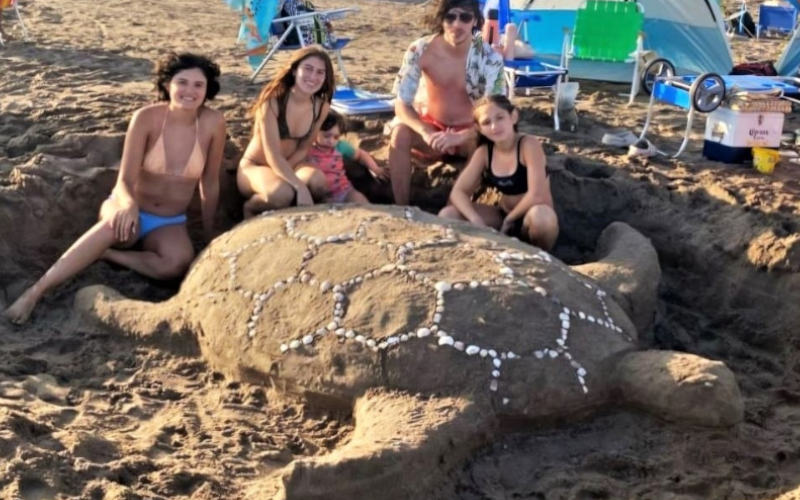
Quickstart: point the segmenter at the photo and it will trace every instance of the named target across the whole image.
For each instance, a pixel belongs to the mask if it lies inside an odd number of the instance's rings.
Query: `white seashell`
[[[373,339],[368,339],[366,342],[367,346],[371,347],[375,347],[376,345],[376,341]]]
[[[498,388],[498,384],[496,379],[492,379],[490,383],[490,390],[494,392],[496,392]]]
[[[282,289],[284,285],[284,282],[282,281],[277,281],[273,286],[274,289],[277,290]]]
[[[549,356],[552,358],[556,358],[558,356],[558,352],[553,350],[550,350],[549,352]]]
[[[407,334],[409,338],[416,338],[417,336],[416,332],[415,332],[411,331],[413,332],[408,332]]]
[[[334,300],[337,302],[341,302],[344,300],[345,296],[343,293],[339,292],[338,292],[334,294]]]
[[[441,314],[437,314],[439,313],[435,314],[434,314],[433,318],[433,322],[435,323],[439,323],[441,320]]]
[[[556,341],[559,345],[563,347],[565,345],[565,341],[564,338],[557,338]]]
[[[409,339],[409,335],[405,334],[401,334],[403,335],[400,335],[400,342],[405,342]]]
[[[243,294],[245,298],[251,298],[253,294],[252,293],[252,292],[248,290],[243,293]]]
[[[586,314],[582,311],[579,311],[578,314],[580,319],[582,319],[582,320],[586,318]]]
[[[326,241],[330,243],[337,242],[338,242],[340,238],[339,237],[334,235],[335,236],[328,236],[326,239]]]
[[[500,359],[496,358],[493,359],[493,364],[496,368],[500,368],[502,364],[502,362]]]
[[[491,285],[492,284],[491,281],[487,280],[483,280],[481,283],[482,286],[487,287]]]
[[[514,273],[513,269],[509,268],[511,267],[504,266],[499,269],[501,275],[510,276],[512,276]]]
[[[541,359],[543,358],[545,354],[543,351],[539,350],[538,350],[534,352],[534,354],[537,359]]]
[[[471,356],[477,354],[480,350],[481,349],[477,346],[473,345],[469,345],[465,350],[466,354]]]
[[[399,338],[395,336],[391,336],[386,339],[387,346],[388,345],[394,345],[398,343],[399,342]]]
[[[381,350],[387,349],[385,348],[389,345],[387,342],[383,341],[379,343],[377,347]]]
[[[507,358],[510,359],[514,359],[519,357],[514,353],[515,352],[510,351],[507,354]]]
[[[485,349],[481,349],[479,352],[480,357],[484,358],[488,355],[488,351]]]
[[[431,333],[430,329],[426,328],[422,328],[418,329],[416,333],[418,338],[424,338],[430,335]]]
[[[456,290],[460,291],[465,289],[465,285],[462,283],[457,283],[452,287]]]
[[[256,332],[257,331],[253,328],[250,328],[248,331],[248,336],[249,338],[253,338],[255,336]]]
[[[463,351],[465,347],[463,342],[459,341],[455,341],[453,345],[454,348],[460,351]]]
[[[446,335],[441,337],[440,337],[438,341],[438,345],[448,345],[452,346],[454,343],[454,339],[450,336]]]
[[[342,337],[345,333],[345,329],[343,328],[339,328],[334,331],[335,335]]]
[[[353,339],[355,336],[355,332],[351,329],[350,329],[345,332],[345,337],[349,339]]]
[[[500,375],[500,371],[496,370],[493,370],[491,373],[493,377],[498,378]]]
[[[343,291],[343,287],[339,284],[336,284],[332,289],[334,293],[339,294]]]
[[[561,325],[563,329],[569,329],[570,327],[570,321],[566,320],[561,322]]]
[[[539,286],[536,286],[533,291],[543,296],[547,296],[547,291],[543,288]]]
[[[366,339],[363,335],[359,334],[360,335],[356,335],[355,340],[360,343],[364,343],[366,340]]]
[[[281,344],[280,347],[280,352],[283,353],[284,353],[289,350],[289,346],[286,344]]]
[[[587,373],[585,369],[581,367],[577,370],[577,374],[581,377],[585,377]]]
[[[507,405],[508,404],[510,400],[507,398],[503,398],[502,400],[502,404],[505,405]]]
[[[479,286],[479,282],[474,280],[469,283],[470,288],[477,288]]]
[[[569,321],[570,317],[568,313],[563,312],[559,314],[559,317],[561,321]]]
[[[310,345],[312,343],[313,343],[314,338],[313,335],[306,335],[302,338],[302,342],[306,345]]]
[[[452,288],[450,283],[443,281],[438,281],[434,286],[437,291],[441,293],[443,293],[448,291]]]
[[[444,306],[437,306],[435,310],[436,313],[443,313],[445,309]]]
[[[326,292],[332,287],[331,283],[329,281],[325,281],[320,284],[320,288],[321,292],[325,293]]]
[[[447,335],[447,332],[443,330],[438,330],[437,328],[436,334],[439,338],[440,337]]]
[[[295,350],[299,348],[302,344],[299,340],[294,340],[290,342],[289,346],[290,348]]]
[[[489,348],[488,353],[492,358],[496,358],[497,357],[497,353],[494,349],[490,349]]]

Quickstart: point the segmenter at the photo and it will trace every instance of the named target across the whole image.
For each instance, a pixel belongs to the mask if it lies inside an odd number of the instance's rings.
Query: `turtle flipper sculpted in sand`
[[[244,223],[216,239],[196,261],[177,295],[165,303],[155,304],[127,300],[105,287],[89,287],[76,296],[76,307],[102,323],[154,342],[198,347],[211,367],[235,379],[264,383],[324,405],[352,408],[356,424],[352,439],[327,455],[297,460],[253,487],[253,497],[265,498],[268,492],[291,498],[407,498],[433,488],[438,477],[492,437],[500,420],[561,421],[583,417],[600,407],[614,405],[636,406],[666,419],[702,425],[731,426],[742,420],[743,406],[733,375],[723,364],[685,353],[638,350],[637,332],[651,321],[660,271],[656,255],[648,240],[627,225],[615,222],[601,235],[599,262],[577,266],[582,275],[544,252],[500,235],[458,224],[447,226],[443,220],[415,210],[396,207],[332,209],[319,207],[269,214]]]

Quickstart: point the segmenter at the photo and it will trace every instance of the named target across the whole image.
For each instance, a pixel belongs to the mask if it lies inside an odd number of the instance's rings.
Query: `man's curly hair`
[[[454,8],[460,8],[473,13],[476,20],[476,29],[480,30],[484,23],[484,18],[478,0],[440,0],[432,4],[426,20],[431,33],[443,34],[443,29],[444,17],[447,12]]]

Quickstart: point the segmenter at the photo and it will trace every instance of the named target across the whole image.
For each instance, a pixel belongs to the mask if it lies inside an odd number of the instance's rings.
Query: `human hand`
[[[379,166],[374,160],[368,163],[367,167],[372,174],[377,179],[381,181],[385,181],[389,179],[389,173],[387,168]]]
[[[112,215],[111,223],[115,238],[118,242],[125,243],[130,241],[134,238],[138,231],[139,217],[139,212],[138,205],[133,204],[127,207],[121,207]]]
[[[452,129],[448,128],[449,129],[436,133],[432,139],[431,146],[434,149],[440,152],[448,154],[454,154],[456,150],[464,141],[463,136]]]
[[[515,221],[511,220],[507,217],[505,218],[504,218],[501,225],[500,232],[504,234],[509,234],[509,233],[513,226]]]
[[[296,200],[297,206],[310,206],[314,204],[313,198],[307,186],[301,184],[301,185],[296,188]]]

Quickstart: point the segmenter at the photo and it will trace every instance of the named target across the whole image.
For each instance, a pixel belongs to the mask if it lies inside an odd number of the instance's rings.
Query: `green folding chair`
[[[637,2],[606,0],[589,0],[576,11],[576,19],[568,51],[567,64],[572,60],[581,60],[614,63],[634,63],[629,104],[639,91],[639,70],[640,58],[643,51],[643,39],[642,30],[644,15],[641,5]],[[568,31],[565,36],[565,47],[569,36]]]

